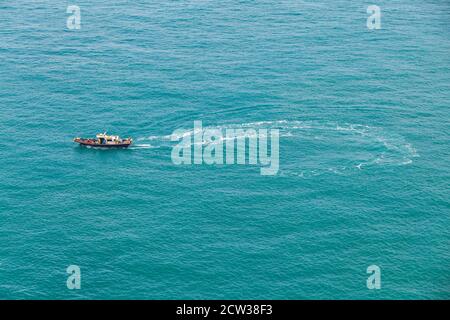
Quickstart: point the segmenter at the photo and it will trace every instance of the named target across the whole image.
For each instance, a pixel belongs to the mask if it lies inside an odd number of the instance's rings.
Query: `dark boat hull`
[[[81,139],[75,139],[74,142],[75,142],[82,146],[97,148],[108,149],[123,148],[127,148],[133,143],[130,141],[122,143],[112,144],[101,144],[90,141],[85,140]]]

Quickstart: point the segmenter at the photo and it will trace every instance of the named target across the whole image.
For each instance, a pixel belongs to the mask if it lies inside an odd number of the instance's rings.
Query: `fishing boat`
[[[96,134],[96,138],[82,138],[78,137],[73,140],[74,142],[84,146],[99,148],[128,148],[132,144],[133,140],[130,138],[123,139],[118,136],[108,135],[105,133]]]

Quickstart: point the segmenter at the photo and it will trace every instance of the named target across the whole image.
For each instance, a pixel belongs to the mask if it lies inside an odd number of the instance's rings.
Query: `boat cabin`
[[[121,139],[120,140],[119,136],[110,136],[105,134],[107,133],[102,133],[104,134],[97,134],[97,136],[96,136],[99,141],[100,144],[110,144],[119,143]]]

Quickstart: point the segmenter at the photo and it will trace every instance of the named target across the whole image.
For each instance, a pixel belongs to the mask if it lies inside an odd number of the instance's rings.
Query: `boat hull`
[[[81,139],[76,139],[73,141],[77,143],[81,146],[96,148],[108,149],[127,148],[133,143],[129,140],[125,141],[121,143],[109,144],[102,144],[87,140]]]

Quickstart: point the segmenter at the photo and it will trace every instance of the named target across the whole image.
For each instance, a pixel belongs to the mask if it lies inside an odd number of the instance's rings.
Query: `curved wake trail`
[[[381,128],[358,124],[317,121],[281,120],[277,121],[265,121],[236,124],[231,123],[214,126],[204,126],[203,129],[217,129],[223,132],[227,129],[280,129],[280,175],[306,177],[319,175],[325,173],[344,174],[349,171],[362,170],[375,166],[398,166],[411,164],[414,158],[419,156],[414,147],[401,136],[387,131]],[[152,146],[143,144],[141,148],[170,147],[174,144],[170,135],[151,136],[138,138],[138,142],[150,141]],[[194,133],[194,129],[190,128],[175,137],[179,139]],[[225,138],[212,143],[221,143]]]

